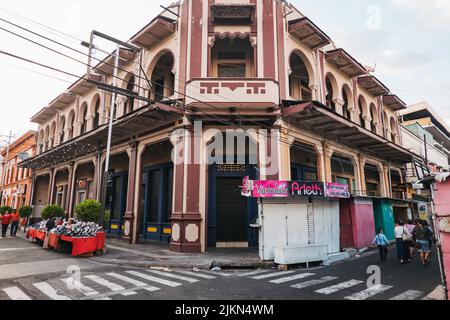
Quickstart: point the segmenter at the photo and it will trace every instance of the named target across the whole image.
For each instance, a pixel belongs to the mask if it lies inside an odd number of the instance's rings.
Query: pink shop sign
[[[326,186],[326,191],[325,193],[326,197],[331,198],[340,198],[349,199],[351,196],[348,185],[344,184],[332,183],[327,183]]]
[[[246,177],[243,182],[242,191],[242,195],[247,197],[264,198],[286,198],[290,196],[289,185],[291,184],[287,181],[280,181],[272,180],[262,181],[250,180]]]

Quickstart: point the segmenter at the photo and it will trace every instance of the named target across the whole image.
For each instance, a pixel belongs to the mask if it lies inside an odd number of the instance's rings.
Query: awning
[[[154,20],[136,35],[131,42],[136,45],[141,47],[150,48],[161,43],[165,39],[176,32],[176,23],[174,20],[161,16],[160,16]]]
[[[391,95],[384,95],[383,98],[383,104],[387,107],[395,111],[399,111],[402,110],[407,109],[406,103],[401,100],[397,95],[389,94]]]
[[[375,77],[371,75],[367,76],[363,76],[358,78],[358,84],[368,92],[374,96],[377,97],[381,95],[385,95],[389,93],[390,91],[384,84]]]
[[[304,17],[296,20],[289,21],[289,33],[291,34],[299,40],[309,46],[310,48],[315,49],[322,47],[331,43],[331,38],[327,35],[307,17]]]
[[[361,76],[367,74],[367,70],[358,62],[352,57],[343,49],[332,50],[327,52],[325,57],[328,62],[332,64],[351,78]]]
[[[108,134],[108,124],[104,124],[98,128],[83,135],[75,138],[52,149],[20,163],[19,167],[26,168],[30,168],[35,171],[47,168],[97,152],[105,148]],[[156,103],[155,105],[144,107],[122,117],[113,124],[112,145],[129,140],[131,138],[162,127],[174,122],[182,116],[182,111],[178,108],[160,103]]]
[[[376,157],[393,163],[402,164],[411,163],[413,158],[417,156],[409,151],[362,127],[333,112],[319,102],[300,102],[284,108],[283,113],[283,117],[298,121],[301,127],[314,132],[328,139],[336,141],[348,146],[353,149],[358,149]]]

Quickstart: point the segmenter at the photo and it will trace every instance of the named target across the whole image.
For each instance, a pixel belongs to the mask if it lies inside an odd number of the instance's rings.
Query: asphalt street
[[[148,269],[104,264],[87,259],[74,259],[67,255],[63,255],[42,249],[22,238],[0,240],[0,300],[238,300],[403,300],[413,300],[422,299],[440,284],[438,263],[435,255],[431,265],[424,267],[418,261],[405,265],[400,265],[395,258],[395,248],[391,249],[389,260],[381,265],[377,254],[372,254],[349,260],[327,267],[281,271],[268,269],[262,270],[225,270],[221,272],[212,272],[207,270],[195,271],[188,269]],[[366,283],[371,276],[370,286]],[[380,273],[372,274],[379,268]],[[373,282],[378,277],[381,282]]]

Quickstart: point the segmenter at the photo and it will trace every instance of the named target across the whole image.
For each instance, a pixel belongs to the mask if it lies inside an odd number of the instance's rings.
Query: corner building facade
[[[147,240],[168,243],[171,250],[182,252],[204,252],[210,247],[248,247],[260,245],[261,230],[250,228],[260,215],[262,203],[243,197],[239,188],[245,175],[255,180],[295,180],[344,183],[348,185],[353,196],[351,200],[331,201],[332,217],[327,214],[318,222],[311,213],[297,223],[308,226],[307,237],[297,239],[306,246],[311,243],[326,243],[330,254],[343,248],[368,246],[376,226],[384,223],[374,212],[374,202],[389,199],[403,199],[405,194],[394,194],[391,181],[403,182],[405,163],[411,162],[412,155],[402,147],[396,112],[405,108],[405,104],[343,49],[334,47],[330,38],[310,20],[283,0],[185,0],[171,6],[172,13],[165,10],[127,42],[142,49],[137,55],[122,48],[119,87],[154,101],[149,103],[128,95],[117,98],[110,169],[107,185],[107,206],[110,212],[109,232],[128,238],[133,243]],[[107,126],[104,119],[110,115],[111,95],[86,80],[79,80],[32,118],[39,126],[38,155],[24,164],[35,170],[35,209],[41,198],[62,205],[70,216],[76,204],[88,198],[101,200]],[[223,163],[206,163],[207,155],[220,136],[230,129],[253,129],[255,133],[246,133],[245,148]],[[112,84],[113,59],[109,57],[94,67],[95,79]],[[332,232],[333,237],[324,239],[321,235]],[[182,161],[173,161],[172,152]],[[260,130],[267,130],[267,135],[259,134]],[[287,219],[280,213],[279,221]],[[203,121],[199,131],[197,121]]]

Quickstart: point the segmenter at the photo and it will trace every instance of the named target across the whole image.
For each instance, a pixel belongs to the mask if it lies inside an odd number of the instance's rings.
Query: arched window
[[[86,121],[87,116],[87,112],[88,110],[87,105],[84,105],[84,107],[82,107],[81,116],[81,122],[80,135],[82,135],[86,133],[87,129],[87,119]]]
[[[152,71],[151,76],[152,89],[150,90],[150,94],[149,99],[157,101],[161,101],[170,97],[174,94],[174,89],[175,77],[172,71],[174,64],[174,58],[170,51],[161,56]]]
[[[370,107],[371,123],[371,130],[373,133],[377,133],[377,124],[379,122],[375,120],[379,117],[378,116],[376,106],[373,104],[372,103]]]
[[[94,114],[94,129],[97,129],[99,127],[100,123],[100,98],[97,98],[96,103],[95,101]]]
[[[358,100],[358,105],[359,117],[360,125],[363,127],[365,127],[364,110],[364,102],[362,97],[361,96]]]
[[[310,83],[310,76],[306,65],[302,58],[298,54],[294,53],[290,55],[290,67],[292,71],[289,77],[290,91],[290,96],[296,100],[308,101],[312,101],[312,92],[309,87]]]
[[[351,113],[349,109],[350,107],[350,102],[349,98],[346,87],[345,86],[342,90],[342,95],[344,103],[343,106],[343,115],[346,119],[351,120]]]
[[[64,143],[65,133],[65,118],[63,115],[60,120],[60,144]]]
[[[336,111],[336,107],[334,101],[334,94],[333,85],[331,80],[329,76],[327,76],[326,79],[326,87],[327,91],[326,100],[326,106],[332,110],[334,112]]]
[[[125,114],[129,113],[133,111],[134,103],[134,97],[127,97],[127,101],[125,103],[124,112]],[[133,93],[134,93],[135,85],[135,77],[133,74],[130,79],[127,83],[127,85],[126,89],[130,94]]]

